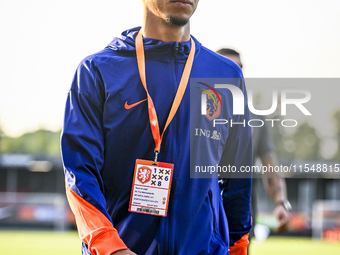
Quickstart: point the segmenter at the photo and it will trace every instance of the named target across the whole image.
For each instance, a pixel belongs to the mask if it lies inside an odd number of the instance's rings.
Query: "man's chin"
[[[168,17],[167,15],[166,21],[169,25],[173,26],[177,26],[179,27],[184,26],[189,22],[189,18],[177,17],[169,15]]]

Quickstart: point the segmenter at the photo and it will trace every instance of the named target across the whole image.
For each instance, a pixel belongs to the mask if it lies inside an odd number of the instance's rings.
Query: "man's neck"
[[[190,26],[189,21],[186,25],[182,26],[169,25],[163,20],[151,14],[148,15],[146,14],[143,21],[143,28],[142,32],[144,37],[156,39],[165,42],[185,42],[190,40]]]

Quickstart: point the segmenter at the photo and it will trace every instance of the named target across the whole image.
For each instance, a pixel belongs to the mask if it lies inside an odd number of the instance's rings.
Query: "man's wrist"
[[[291,211],[292,209],[292,207],[290,203],[286,198],[285,200],[281,200],[276,202],[275,205],[276,206],[282,205],[287,211]]]

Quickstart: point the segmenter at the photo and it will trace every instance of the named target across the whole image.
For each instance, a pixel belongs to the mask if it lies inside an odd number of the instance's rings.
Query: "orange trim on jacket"
[[[117,251],[122,250],[128,249],[127,247],[120,237],[119,238],[118,232],[113,226],[109,219],[104,215],[95,207],[91,204],[82,198],[74,192],[66,185],[66,193],[71,209],[75,215],[78,231],[80,237],[88,246],[89,251],[94,255],[109,255]]]
[[[247,255],[247,248],[249,244],[248,235],[250,234],[246,234],[240,239],[236,242],[235,241],[234,245],[229,247],[229,254],[232,255]]]

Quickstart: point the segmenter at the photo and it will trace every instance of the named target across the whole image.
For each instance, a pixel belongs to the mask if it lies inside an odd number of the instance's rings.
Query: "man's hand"
[[[119,251],[118,251],[112,254],[113,255],[137,255],[137,254],[129,250],[121,250]]]
[[[279,225],[277,229],[275,230],[278,232],[286,231],[287,230],[290,216],[290,214],[282,204],[276,206],[273,212],[279,222]]]

